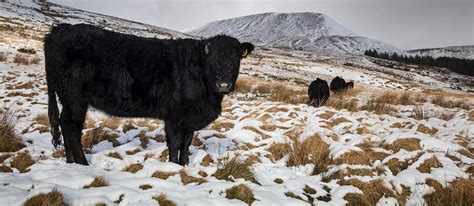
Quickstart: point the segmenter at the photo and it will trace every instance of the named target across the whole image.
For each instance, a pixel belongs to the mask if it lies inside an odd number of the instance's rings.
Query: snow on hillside
[[[376,49],[380,51],[403,53],[400,49],[382,42],[358,35],[339,24],[324,14],[305,12],[307,13],[266,13],[240,17],[212,22],[189,32],[195,35],[207,37],[222,34],[227,34],[235,37],[243,41],[247,41],[255,43],[262,46],[281,47],[295,49],[300,49],[308,51],[323,50],[354,54],[363,54],[365,50],[372,49]]]
[[[0,29],[2,32],[2,42],[7,43],[11,46],[24,47],[37,47],[41,50],[42,38],[49,30],[53,24],[66,23],[74,24],[83,23],[91,24],[115,31],[147,37],[164,38],[192,38],[192,36],[175,31],[159,27],[131,21],[114,17],[85,11],[40,0],[5,0],[0,2]]]
[[[414,55],[426,56],[439,57],[453,57],[457,58],[474,59],[474,45],[469,45],[471,46],[456,46],[437,48],[418,49],[405,51],[407,52]]]

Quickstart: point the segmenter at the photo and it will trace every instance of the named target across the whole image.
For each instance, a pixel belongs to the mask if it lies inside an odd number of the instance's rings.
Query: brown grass
[[[15,131],[14,127],[15,123],[15,112],[11,112],[10,110],[0,110],[0,152],[15,152],[25,147],[25,145],[21,142],[20,138]]]
[[[239,160],[240,155],[236,155],[231,159],[224,160],[222,164],[221,162],[219,167],[214,175],[217,179],[224,180],[232,180],[231,176],[232,177],[236,179],[241,178],[256,183],[256,181],[253,174],[251,169],[251,165],[247,162],[243,162]]]
[[[226,198],[231,199],[237,199],[242,201],[248,204],[249,205],[250,205],[257,199],[255,199],[251,189],[245,185],[244,184],[240,184],[232,187],[231,188],[226,190]]]
[[[444,187],[435,180],[429,179],[425,182],[432,187],[435,188],[435,192],[424,196],[424,198],[428,205],[439,206],[457,206],[472,205],[474,202],[474,179],[470,178],[471,179],[457,179],[451,182],[448,187]]]
[[[27,168],[35,163],[32,158],[28,153],[22,152],[20,153],[18,153],[16,157],[11,161],[11,166],[18,169],[21,173],[27,172],[29,171]]]
[[[167,147],[160,155],[159,157],[160,161],[165,162],[169,159],[169,151]]]
[[[322,172],[327,170],[327,167],[330,162],[329,151],[330,153],[329,146],[317,135],[306,138],[303,142],[298,141],[297,137],[293,142],[291,148],[289,152],[289,157],[287,162],[287,166],[294,166],[303,165],[311,163],[316,164],[314,169],[313,174],[318,174]]]
[[[34,56],[32,59],[31,58],[29,63],[35,65],[40,63],[41,62],[41,58],[37,57],[39,56]]]
[[[115,148],[121,144],[115,139],[119,136],[118,135],[109,131],[105,130],[100,127],[96,127],[98,128],[91,129],[86,131],[84,135],[82,135],[81,142],[83,147],[86,151],[90,151],[94,145],[95,145],[102,141],[106,140],[112,143],[112,144]]]
[[[36,51],[32,48],[20,48],[16,50],[19,51],[17,52],[28,54],[36,54]]]
[[[13,62],[17,64],[28,65],[30,64],[30,61],[25,55],[21,54],[16,54],[14,58],[14,61]]]
[[[114,151],[111,152],[106,155],[106,156],[118,159],[123,160],[122,156],[118,153]]]
[[[419,124],[416,131],[421,132],[423,133],[432,135],[438,132],[439,131],[435,128],[431,128],[423,125],[424,124]]]
[[[442,165],[438,160],[436,157],[434,157],[427,159],[426,161],[417,168],[420,172],[425,173],[430,173],[432,167],[433,168],[437,168],[442,167]]]
[[[182,169],[179,173],[179,174],[181,178],[181,182],[185,185],[192,183],[197,183],[197,185],[199,185],[208,181],[202,178],[196,177],[194,177],[189,175],[183,170]]]
[[[293,104],[299,104],[304,103],[308,101],[305,87],[294,85],[289,85],[288,83],[284,83],[272,81],[266,81],[258,78],[248,77],[240,77],[236,83],[236,91],[243,93],[251,93],[260,94],[264,95],[267,99],[271,101],[282,102]]]
[[[393,144],[384,145],[385,148],[389,150],[394,150],[392,151],[397,152],[401,150],[402,149],[409,151],[421,150],[421,148],[420,143],[419,145],[420,140],[415,138],[402,138],[404,139],[399,139],[393,142]]]
[[[55,189],[54,188],[51,192],[47,193],[41,193],[28,199],[24,204],[24,206],[37,206],[41,205],[50,206],[65,206],[69,205],[64,201],[63,195],[60,192]]]
[[[455,100],[457,101],[448,100],[442,95],[437,95],[432,99],[432,103],[437,105],[441,107],[450,108],[461,108],[466,110],[470,110],[471,107],[465,100],[461,99]]]
[[[83,188],[86,189],[96,187],[104,187],[109,185],[106,180],[102,177],[100,176],[96,176],[93,181],[89,184],[84,186]]]
[[[140,163],[135,163],[131,164],[125,167],[123,170],[124,171],[132,173],[135,173],[141,170],[142,168],[143,170],[143,165]]]
[[[10,155],[12,154],[4,154],[0,155],[0,163],[2,163],[7,159],[12,156]]]
[[[128,155],[133,155],[141,151],[141,149],[137,148],[133,150],[127,150],[126,153]]]
[[[430,118],[430,117],[427,111],[424,110],[422,106],[416,106],[413,110],[413,118],[417,120],[421,120]]]
[[[284,182],[281,178],[277,178],[273,181],[278,184],[282,184]]]
[[[170,200],[169,200],[165,194],[162,194],[155,196],[152,198],[158,202],[160,206],[176,206],[176,204]]]
[[[354,179],[347,180],[340,180],[338,183],[342,185],[352,185],[358,188],[363,191],[363,194],[357,194],[349,193],[343,198],[349,202],[349,203],[345,205],[355,206],[366,205],[376,205],[380,198],[384,196],[392,197],[396,199],[400,205],[405,205],[406,200],[410,193],[408,188],[404,188],[402,194],[397,193],[384,186],[384,182],[381,180],[375,180],[368,183],[364,182]]]
[[[155,171],[152,175],[152,177],[161,179],[165,180],[171,176],[173,176],[177,174],[174,172],[167,172],[159,171]]]
[[[209,166],[215,162],[210,154],[208,154],[202,159],[201,164],[203,166],[207,166],[205,167]]]
[[[139,188],[143,190],[147,190],[153,188],[151,185],[147,184],[142,184],[144,185],[140,185]]]
[[[56,158],[60,158],[65,157],[65,150],[63,149],[59,149],[55,150],[52,154],[52,157]]]
[[[5,173],[11,173],[14,171],[9,167],[4,165],[0,165],[0,172]]]
[[[378,98],[374,98],[372,97],[362,107],[363,110],[367,110],[368,111],[373,112],[380,115],[383,114],[392,114],[395,110],[387,103],[382,99]]]
[[[0,52],[0,62],[5,62],[7,60],[7,56],[3,53]]]
[[[353,98],[347,97],[349,96],[344,96],[344,93],[337,93],[339,94],[335,94],[328,99],[325,106],[333,107],[334,108],[338,110],[346,109],[346,110],[354,112],[358,110],[357,104],[357,100]]]
[[[290,149],[291,149],[289,144],[287,143],[274,143],[272,144],[271,144],[268,150],[271,153],[274,160],[279,160],[289,153]]]

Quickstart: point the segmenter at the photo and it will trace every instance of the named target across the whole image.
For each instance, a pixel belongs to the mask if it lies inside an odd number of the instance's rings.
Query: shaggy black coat
[[[169,161],[183,165],[188,162],[189,148],[195,131],[203,128],[216,119],[221,112],[221,102],[225,94],[233,91],[240,67],[240,61],[255,48],[249,43],[240,43],[237,39],[222,35],[202,40],[185,39],[173,40],[164,40],[152,38],[145,38],[113,32],[89,25],[81,24],[76,25],[62,24],[54,27],[46,37],[44,44],[46,76],[49,96],[48,114],[52,127],[53,143],[56,147],[61,143],[60,136],[62,132],[66,152],[67,162],[74,162],[87,165],[87,161],[83,153],[81,142],[81,133],[87,110],[91,106],[113,116],[159,118],[164,120],[167,143],[170,152]],[[56,94],[63,108],[59,117]]]
[[[347,87],[348,89],[352,89],[354,86],[354,82],[350,81],[351,82],[347,82]]]
[[[337,76],[331,81],[330,86],[330,90],[334,93],[338,93],[343,92],[347,90],[347,85],[346,81],[342,78],[338,76]]]
[[[310,100],[309,104],[314,106],[317,107],[325,105],[325,104],[328,99],[330,95],[330,92],[328,84],[326,81],[319,78],[318,78],[312,82],[311,83],[308,88],[308,95]]]

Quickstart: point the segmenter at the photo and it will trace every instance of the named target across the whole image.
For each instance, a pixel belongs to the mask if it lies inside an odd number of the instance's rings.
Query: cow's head
[[[206,60],[205,74],[208,82],[213,91],[220,94],[225,94],[234,91],[237,78],[239,73],[240,63],[241,60],[246,57],[253,51],[254,47],[251,43],[241,43],[235,38],[223,35],[219,35],[206,40],[203,50]]]

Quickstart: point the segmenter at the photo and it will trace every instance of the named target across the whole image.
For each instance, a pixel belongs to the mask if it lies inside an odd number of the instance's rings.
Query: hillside
[[[211,124],[195,133],[190,150],[190,162],[185,167],[169,162],[163,120],[148,118],[122,118],[110,116],[90,107],[88,111],[81,140],[89,166],[67,164],[63,148],[53,149],[48,118],[47,91],[41,39],[53,21],[86,22],[121,32],[163,38],[188,37],[179,32],[52,4],[33,1],[0,2],[0,83],[0,198],[0,205],[240,205],[408,205],[472,205],[474,201],[474,94],[456,88],[473,91],[466,77],[436,70],[421,69],[416,66],[361,56],[322,51],[312,52],[277,48],[259,47],[247,58],[243,59],[235,91],[224,98],[221,115]],[[320,78],[330,82],[336,75],[355,82],[355,88],[340,94],[332,94],[324,107],[308,106],[307,87],[312,80]],[[35,9],[45,4],[58,13],[45,15]]]
[[[400,49],[380,41],[368,38],[358,35],[339,24],[326,15],[317,13],[264,13],[211,22],[188,33],[206,37],[222,34],[227,34],[236,37],[242,41],[246,41],[253,42],[262,46],[290,48],[293,49],[301,49],[307,51],[325,50],[329,51],[353,54],[363,54],[365,50],[372,49],[376,49],[380,51],[403,53]]]
[[[471,45],[467,46],[455,46],[438,48],[434,48],[418,49],[405,51],[407,52],[414,55],[426,56],[439,57],[453,57],[457,58],[474,59],[474,45]]]

